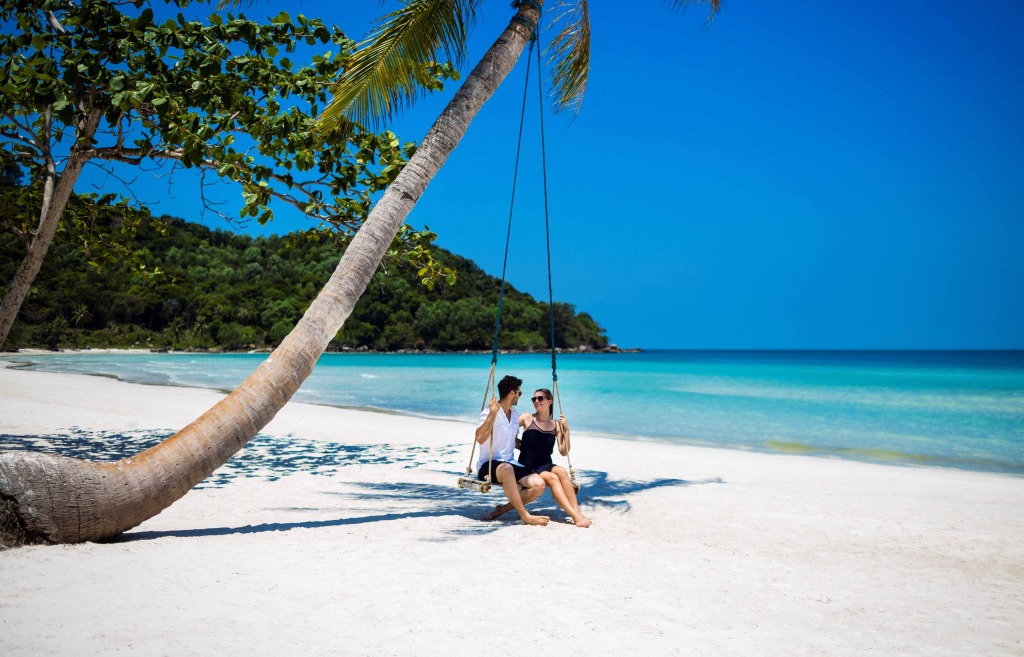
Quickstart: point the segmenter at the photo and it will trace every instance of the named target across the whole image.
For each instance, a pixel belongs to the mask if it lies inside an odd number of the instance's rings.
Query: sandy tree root
[[[9,498],[0,496],[0,551],[11,548],[34,544],[46,543],[45,538],[29,534],[17,514],[17,502]]]
[[[7,548],[23,545],[63,543],[109,538],[122,531],[125,521],[144,520],[146,502],[140,503],[139,496],[148,497],[132,481],[130,459],[111,463],[89,462],[52,454],[21,452],[0,452],[0,546]]]
[[[230,425],[222,422],[225,409],[237,406],[237,391],[222,401],[196,422],[155,446],[133,456],[114,462],[92,462],[51,454],[14,451],[0,453],[0,533],[5,547],[44,543],[50,544],[108,540],[138,525],[161,512],[224,463],[267,423],[274,414],[265,412],[261,418],[257,409],[250,407],[235,413],[239,420]],[[211,422],[202,422],[209,416],[215,416]],[[283,407],[286,397],[277,404]]]

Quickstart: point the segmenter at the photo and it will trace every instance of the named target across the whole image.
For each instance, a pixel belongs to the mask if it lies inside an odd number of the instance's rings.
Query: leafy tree
[[[401,144],[391,132],[375,135],[351,123],[328,139],[310,129],[312,119],[326,103],[328,84],[343,72],[353,43],[336,28],[328,28],[320,21],[282,13],[266,24],[234,16],[211,15],[209,24],[186,20],[182,15],[159,23],[147,0],[126,3],[107,0],[45,0],[29,4],[6,0],[0,10],[0,20],[18,29],[0,36],[0,146],[6,183],[0,186],[0,202],[33,213],[32,222],[22,215],[4,226],[26,240],[25,259],[6,289],[0,308],[0,347],[4,343],[63,216],[75,197],[74,188],[86,163],[107,165],[115,179],[123,166],[168,163],[176,167],[197,168],[240,185],[243,202],[240,219],[267,222],[273,217],[272,201],[289,204],[349,236],[368,214],[372,197],[394,180],[414,146]],[[88,206],[139,225],[127,199],[91,194]],[[302,66],[291,59],[301,46],[330,43],[334,50]],[[418,246],[416,261],[433,273],[424,233],[406,233],[411,248]],[[163,0],[170,7],[185,7],[189,0]],[[24,171],[26,185],[13,184]]]
[[[13,160],[8,158],[4,152],[0,150],[0,188],[18,187],[22,186],[23,174],[20,168]]]

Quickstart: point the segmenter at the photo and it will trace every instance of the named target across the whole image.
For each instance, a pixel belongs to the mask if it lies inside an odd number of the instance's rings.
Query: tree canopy
[[[43,2],[31,9],[10,1],[3,4],[0,18],[19,27],[18,32],[0,36],[0,144],[5,162],[25,168],[31,181],[41,178],[48,158],[59,160],[76,148],[88,160],[138,165],[153,160],[206,169],[241,184],[244,205],[238,214],[265,222],[272,218],[271,197],[294,205],[311,216],[353,231],[368,211],[372,195],[387,186],[415,146],[401,145],[393,133],[372,134],[353,124],[327,141],[312,134],[309,122],[326,102],[328,84],[342,72],[353,44],[337,27],[329,28],[320,20],[280,13],[267,24],[234,15],[212,14],[207,22],[186,19],[182,14],[160,21],[147,0],[119,3],[108,0],[78,0],[66,3]],[[296,53],[300,47],[327,44],[331,49],[304,62]],[[163,0],[172,7],[184,7],[188,0]]]
[[[17,314],[86,164],[105,167],[109,175],[101,193],[90,196],[92,210],[111,205],[122,215],[141,208],[129,180],[163,165],[197,169],[210,179],[236,182],[243,203],[234,220],[268,222],[283,202],[341,234],[352,235],[364,221],[376,196],[393,181],[416,148],[389,132],[375,134],[353,123],[325,138],[313,129],[313,120],[327,102],[329,87],[344,69],[354,43],[339,30],[318,20],[281,13],[264,23],[238,15],[212,14],[206,22],[168,14],[191,3],[186,0],[114,2],[110,0],[22,3],[5,0],[0,3],[0,22],[16,28],[0,35],[0,160],[3,166],[0,204],[20,210],[0,217],[0,227],[21,237],[25,244],[24,264],[10,279],[0,307],[0,345]],[[406,252],[431,279],[445,273],[435,267],[419,233],[404,231],[398,238],[411,238]],[[327,45],[322,54],[310,54],[310,47]],[[159,18],[153,7],[167,5]],[[203,198],[203,206],[220,212]]]

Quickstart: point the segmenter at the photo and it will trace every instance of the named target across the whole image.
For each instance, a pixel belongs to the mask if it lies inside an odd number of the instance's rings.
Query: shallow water
[[[563,354],[558,357],[558,381],[563,410],[576,429],[603,435],[788,453],[815,454],[910,465],[923,464],[1024,474],[1024,352],[751,352],[653,351],[633,354]],[[325,354],[296,397],[296,401],[473,420],[481,406],[490,362],[490,354],[345,354]],[[104,375],[139,383],[233,389],[267,356],[263,354],[81,354],[12,355],[10,359],[40,370]],[[524,391],[552,386],[550,354],[514,354],[499,357],[498,377],[509,372],[524,379]],[[532,407],[525,394],[519,410]]]

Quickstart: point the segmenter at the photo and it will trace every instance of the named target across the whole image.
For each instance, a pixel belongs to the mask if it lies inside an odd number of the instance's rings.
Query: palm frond
[[[546,30],[559,30],[545,50],[551,70],[550,81],[556,113],[568,109],[578,114],[585,93],[590,65],[590,26],[587,0],[561,0],[554,6],[554,16]]]
[[[671,0],[672,7],[677,9],[680,8],[685,8],[687,5],[694,4],[708,5],[709,9],[709,14],[705,23],[709,25],[712,21],[716,12],[720,10],[722,2],[722,0]]]
[[[317,120],[318,128],[328,133],[349,121],[375,126],[414,102],[417,97],[424,94],[429,70],[439,52],[458,66],[464,63],[468,28],[472,26],[480,0],[407,0],[402,7],[378,19],[378,24],[351,57],[344,74],[333,90],[333,99]]]

